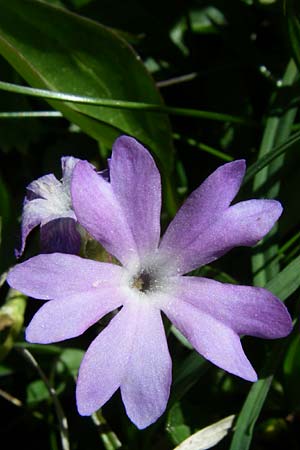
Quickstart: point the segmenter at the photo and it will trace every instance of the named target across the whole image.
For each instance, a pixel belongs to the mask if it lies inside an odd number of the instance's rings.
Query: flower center
[[[144,293],[155,290],[156,284],[157,284],[157,280],[148,272],[144,270],[137,275],[138,276],[133,277],[132,282],[132,287]]]

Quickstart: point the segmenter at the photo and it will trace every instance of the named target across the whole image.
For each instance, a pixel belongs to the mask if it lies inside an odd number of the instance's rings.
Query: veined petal
[[[136,258],[138,253],[134,238],[127,222],[127,220],[112,189],[111,184],[107,182],[93,170],[87,162],[79,161],[74,169],[71,186],[71,191],[74,209],[78,221],[91,235],[103,245],[106,250],[117,258],[124,264]]]
[[[238,334],[225,324],[208,314],[201,311],[194,306],[180,299],[174,298],[161,307],[165,313],[182,334],[186,337],[196,350],[204,357],[221,368],[231,373],[250,381],[257,381],[257,376],[249,361],[244,353]]]
[[[192,226],[190,232],[188,229],[182,230],[181,237],[178,233],[177,239],[177,243],[168,237],[167,240],[162,242],[161,248],[168,253],[174,252],[177,256],[178,260],[177,265],[179,273],[186,273],[196,268],[209,263],[217,259],[234,247],[239,246],[253,246],[266,235],[280,216],[282,212],[282,206],[278,201],[272,200],[250,200],[238,203],[226,209],[213,221],[204,228],[199,227],[198,232]],[[186,223],[193,222],[192,218],[186,217]]]
[[[130,360],[132,346],[134,341],[139,309],[133,304],[129,302],[122,309],[111,321],[110,323],[99,335],[92,343],[88,349],[83,359],[79,372],[76,390],[77,405],[80,415],[90,415],[105,404],[119,387],[126,374],[129,358]]]
[[[160,176],[154,160],[149,152],[138,142],[133,138],[126,136],[121,136],[114,142],[110,166],[110,179],[112,188],[125,216],[135,241],[136,245],[141,256],[150,252],[157,248],[160,236],[161,185]]]
[[[136,337],[134,340],[130,359],[127,366],[126,376],[121,383],[121,391],[122,397],[128,416],[137,427],[141,429],[147,427],[159,418],[165,410],[169,396],[172,373],[172,365],[160,312],[159,310],[144,302],[140,307],[136,332]]]
[[[76,221],[71,218],[60,218],[58,219],[52,220],[41,227],[40,232],[40,237],[42,253],[52,253],[57,252],[74,254],[78,254],[80,250],[81,242],[81,237],[79,232],[77,229]]]
[[[78,336],[108,313],[120,306],[123,301],[121,289],[113,287],[105,287],[101,289],[96,289],[90,288],[90,290],[71,295],[66,294],[63,298],[49,301],[42,306],[34,316],[26,330],[26,340],[33,343],[47,344],[60,341]]]
[[[250,335],[265,338],[273,339],[287,336],[292,331],[292,321],[287,309],[284,304],[269,291],[263,288],[228,284],[221,283],[217,281],[209,279],[197,277],[178,277],[176,284],[176,296],[196,307],[199,311],[211,316],[223,324],[229,327],[239,335]]]
[[[63,298],[66,294],[69,295],[81,293],[91,289],[100,290],[107,286],[119,286],[121,282],[124,268],[116,265],[85,259],[75,255],[64,254],[60,253],[53,253],[36,256],[18,265],[11,269],[8,275],[7,280],[10,286],[32,297],[46,300]]]

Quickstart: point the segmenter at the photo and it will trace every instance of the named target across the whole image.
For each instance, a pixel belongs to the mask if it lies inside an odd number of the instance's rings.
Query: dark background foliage
[[[100,169],[105,168],[113,139],[121,133],[132,134],[148,146],[160,166],[164,184],[164,205],[161,224],[165,227],[186,197],[211,171],[224,162],[240,158],[246,158],[248,170],[247,177],[238,199],[278,197],[284,205],[284,214],[270,236],[254,249],[237,249],[199,273],[226,282],[267,286],[287,304],[293,316],[297,321],[300,278],[299,149],[299,125],[300,11],[298,3],[291,0],[171,1],[68,0],[40,2],[36,0],[0,0],[0,79],[4,82],[105,99],[155,104],[157,111],[135,110],[132,104],[123,109],[77,104],[8,92],[5,86],[0,86],[0,211],[2,229],[0,269],[3,274],[15,263],[14,249],[19,245],[20,219],[26,184],[47,173],[54,173],[60,179],[60,156],[71,155],[90,160]],[[29,300],[25,310],[25,298],[16,296],[12,313],[0,309],[0,442],[12,449],[22,444],[31,449],[61,449],[62,417],[66,415],[69,425],[69,441],[72,449],[119,448],[134,450],[171,449],[198,430],[231,414],[238,416],[235,428],[216,448],[229,450],[300,448],[299,422],[300,392],[300,344],[298,323],[289,338],[275,343],[251,338],[243,338],[243,346],[261,377],[255,386],[228,374],[204,361],[170,329],[169,344],[174,364],[174,381],[168,410],[158,422],[144,431],[138,431],[126,417],[119,394],[115,395],[98,416],[98,424],[77,414],[75,402],[75,378],[82,355],[88,344],[104,325],[102,321],[79,338],[53,346],[28,345],[24,340],[24,328],[41,303]],[[24,259],[39,252],[38,230],[30,237]],[[1,288],[1,304],[7,304],[8,287],[4,282]],[[26,348],[38,362],[38,369],[29,358]],[[49,385],[56,389],[55,399],[49,394]],[[56,110],[61,116],[50,116]],[[137,59],[131,48],[142,58]]]

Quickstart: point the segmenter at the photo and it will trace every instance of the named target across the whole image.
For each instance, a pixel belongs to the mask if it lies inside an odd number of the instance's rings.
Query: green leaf
[[[5,376],[6,376],[10,375],[14,373],[14,369],[11,367],[5,364],[1,363],[0,364],[0,377]]]
[[[184,423],[184,417],[181,408],[180,403],[176,402],[169,411],[168,413],[166,426],[166,430],[170,436],[170,437],[175,445],[179,444],[186,439],[191,435],[191,431],[189,426]]]
[[[288,34],[289,41],[295,61],[298,67],[298,70],[300,70],[300,17],[299,2],[292,0],[284,0],[284,9],[286,17]]]
[[[231,445],[229,450],[248,450],[251,444],[254,428],[271,386],[275,372],[282,358],[288,342],[284,341],[275,344],[273,349],[262,372],[263,372],[261,377],[257,382],[253,384],[245,401],[242,408],[237,421]]]
[[[172,391],[169,403],[169,405],[173,405],[177,400],[181,399],[184,395],[190,388],[196,384],[199,379],[208,368],[209,367],[209,363],[195,351],[192,351],[182,362],[178,368],[174,372],[174,379]]]
[[[23,323],[26,304],[26,296],[15,290],[11,288],[8,293],[7,297],[4,304],[0,309],[0,360],[4,359],[4,358],[11,349],[21,330]]]
[[[252,258],[252,266],[254,274],[254,284],[262,286],[279,271],[279,262],[273,257],[277,255],[278,249],[277,244],[270,244],[265,248],[271,237],[275,235],[277,228],[277,224],[268,235],[258,246],[255,253]],[[297,108],[291,108],[281,117],[269,117],[266,124],[259,152],[259,159],[269,154],[273,148],[285,142],[291,133],[293,124],[297,113]],[[284,163],[284,154],[281,154],[260,171],[256,174],[253,184],[253,193],[257,194],[258,192],[265,197],[270,198],[275,198],[279,195],[280,184],[278,177],[272,184],[267,186],[283,165]],[[298,70],[293,60],[291,60],[288,65],[282,80],[284,86],[292,85],[298,77]]]
[[[286,353],[283,368],[284,375],[285,381],[285,391],[289,400],[292,410],[297,409],[299,412],[300,406],[300,397],[299,384],[300,362],[300,335],[298,331],[294,336],[292,341]]]
[[[62,372],[66,370],[74,377],[77,376],[77,373],[83,357],[85,352],[82,350],[74,348],[68,348],[64,349],[59,357],[59,361],[57,366],[57,370],[58,372]]]
[[[90,96],[133,101],[144,101],[157,104],[162,104],[161,98],[152,79],[138,57],[127,43],[106,27],[61,8],[53,6],[37,0],[0,0],[1,11],[0,20],[0,52],[28,83],[35,87]],[[49,101],[54,108],[59,110],[69,119],[90,135],[109,146],[119,134],[126,133],[136,137],[151,149],[160,162],[165,173],[170,173],[173,165],[173,155],[169,122],[166,115],[154,113],[119,110],[88,105],[83,105]]]
[[[27,393],[26,398],[28,406],[29,405],[34,405],[50,398],[50,393],[43,380],[38,379],[28,384],[27,389]]]
[[[275,277],[267,283],[266,288],[272,292],[279,298],[284,301],[300,287],[300,255],[289,264]]]
[[[266,364],[263,370],[263,375],[251,388],[240,413],[231,445],[230,450],[247,450],[250,446],[255,424],[259,416],[272,383],[274,374],[286,348],[288,342],[284,341],[277,343],[269,356]],[[269,290],[284,301],[300,286],[300,255],[284,269],[265,286]]]
[[[293,149],[297,146],[299,146],[300,136],[300,131],[298,131],[293,134],[281,144],[272,148],[273,149],[260,158],[248,168],[245,176],[243,182],[244,185],[251,181],[254,176],[267,166],[278,157],[288,151]]]

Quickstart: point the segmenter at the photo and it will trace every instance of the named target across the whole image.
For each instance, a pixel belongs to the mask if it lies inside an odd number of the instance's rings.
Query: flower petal
[[[34,316],[26,330],[26,340],[30,342],[44,344],[56,342],[72,338],[78,336],[108,313],[120,306],[123,300],[121,290],[113,287],[103,287],[105,288],[83,292],[71,296],[66,293],[62,299],[50,300],[40,308]]]
[[[19,257],[21,256],[25,248],[27,238],[29,234],[34,228],[42,223],[48,223],[46,222],[57,218],[56,212],[52,210],[51,206],[47,200],[41,198],[37,198],[29,201],[25,201],[23,209],[22,219],[21,234],[21,249],[16,251],[16,256]]]
[[[199,277],[179,277],[177,281],[177,287],[176,296],[196,307],[199,311],[214,317],[215,319],[228,326],[239,335],[250,335],[265,338],[273,339],[287,336],[292,331],[292,321],[287,309],[283,303],[270,292],[265,289],[257,287],[243,286],[221,283],[217,281]]]
[[[62,175],[63,175],[62,180],[65,189],[69,192],[70,192],[70,188],[72,175],[75,167],[79,159],[71,156],[61,157]]]
[[[20,257],[24,250],[27,237],[32,230],[34,228],[38,225],[44,225],[53,220],[61,218],[71,218],[76,219],[75,215],[71,207],[70,193],[69,189],[65,189],[61,182],[58,181],[53,174],[48,174],[30,183],[27,187],[27,194],[24,203],[22,216],[21,237],[21,249],[16,251],[16,256]]]
[[[132,345],[134,340],[139,308],[135,308],[133,304],[128,303],[122,309],[111,321],[110,323],[91,344],[86,353],[80,366],[76,390],[77,405],[80,415],[90,415],[104,405],[119,387],[126,373],[128,362],[130,358]]]
[[[250,381],[257,381],[257,375],[243,351],[238,334],[225,324],[210,315],[203,312],[194,306],[180,299],[175,298],[161,307],[165,313],[182,334],[186,337],[196,350],[203,356],[214,364],[231,373]]]
[[[77,229],[76,222],[74,219],[68,218],[63,218],[59,219],[56,219],[49,222],[42,226],[40,230],[40,239],[41,243],[42,253],[52,253],[57,252],[74,254],[78,254],[80,250],[81,242],[81,238],[80,234]]]
[[[202,237],[204,232],[208,230],[219,218],[222,213],[227,209],[239,190],[245,171],[245,160],[238,160],[233,162],[222,165],[209,176],[188,198],[178,212],[164,234],[160,247],[176,255],[178,251],[184,254],[182,263],[187,265],[188,270],[191,263],[188,259],[193,258],[193,253],[197,253],[197,249],[193,252],[194,248]]]
[[[123,268],[116,265],[85,259],[75,255],[56,253],[36,256],[18,265],[11,269],[8,275],[7,280],[10,286],[32,297],[46,300],[59,298],[63,298],[66,294],[70,295],[84,292],[90,289],[100,290],[105,286],[116,286],[120,285],[123,274]]]
[[[27,187],[27,197],[29,201],[35,198],[39,198],[48,199],[54,196],[59,196],[61,192],[61,184],[59,180],[52,174],[47,174],[31,182]]]
[[[93,170],[87,162],[79,161],[74,169],[71,186],[71,191],[74,210],[79,223],[97,240],[104,246],[106,250],[117,258],[124,264],[128,262],[132,259],[136,259],[137,253],[136,245],[131,231],[121,208],[113,192],[111,184],[107,182]]]
[[[218,214],[212,197],[212,213],[207,202],[201,203],[201,186],[199,196],[194,193],[183,206],[176,217],[171,223],[162,241],[160,248],[171,256],[177,254],[177,267],[178,273],[186,273],[198,267],[209,263],[217,259],[234,247],[239,246],[251,246],[255,244],[267,234],[282,213],[282,207],[280,203],[274,200],[250,200],[238,203],[228,208],[219,208]]]
[[[113,191],[121,207],[130,228],[140,255],[142,256],[152,251],[157,248],[160,236],[161,185],[160,176],[154,160],[149,152],[138,142],[133,138],[126,136],[121,136],[114,143],[110,165],[110,179]]]
[[[127,368],[126,376],[121,385],[121,392],[126,411],[129,417],[137,427],[141,429],[146,427],[153,423],[162,415],[165,410],[169,396],[172,373],[172,365],[160,312],[160,311],[145,303],[141,307],[139,313],[136,334]]]

